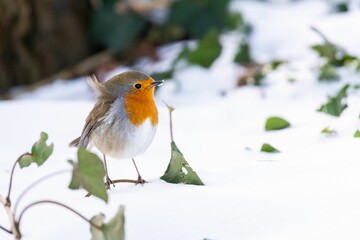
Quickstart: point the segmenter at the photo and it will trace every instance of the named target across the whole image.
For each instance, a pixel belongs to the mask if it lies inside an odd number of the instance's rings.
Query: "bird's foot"
[[[106,176],[106,180],[105,185],[107,190],[108,190],[111,188],[111,184],[114,188],[115,187],[115,183],[108,177],[110,176]]]

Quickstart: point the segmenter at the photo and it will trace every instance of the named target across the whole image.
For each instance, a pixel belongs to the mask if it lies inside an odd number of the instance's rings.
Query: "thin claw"
[[[112,184],[114,188],[115,187],[115,183],[108,177],[110,176],[106,176],[106,180],[105,185],[107,190],[109,190],[111,187]]]
[[[142,184],[142,185],[147,182],[141,177],[141,176],[137,167],[134,159],[132,159],[134,165],[137,173],[138,174],[138,178],[135,184],[137,185],[138,184]]]
[[[106,180],[105,185],[107,190],[109,190],[111,186],[112,184],[114,188],[115,187],[115,183],[109,178],[108,173],[106,158],[106,156],[107,155],[103,154],[104,164],[105,170]]]

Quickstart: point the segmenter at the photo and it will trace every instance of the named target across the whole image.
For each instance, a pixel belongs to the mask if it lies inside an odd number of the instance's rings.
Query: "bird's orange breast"
[[[137,126],[141,125],[145,120],[149,119],[154,127],[158,122],[158,113],[156,105],[154,99],[154,88],[150,87],[149,89],[145,89],[140,91],[136,91],[125,96],[124,99],[124,107],[129,119],[131,123]]]

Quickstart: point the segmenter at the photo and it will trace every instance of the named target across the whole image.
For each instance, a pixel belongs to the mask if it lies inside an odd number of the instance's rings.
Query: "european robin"
[[[138,175],[137,183],[145,183],[139,172],[134,159],[137,155],[141,154],[148,148],[154,137],[157,128],[158,120],[158,113],[154,98],[154,88],[162,84],[164,81],[156,81],[146,74],[139,71],[127,71],[113,77],[107,81],[102,83],[98,81],[95,75],[92,76],[88,83],[98,95],[96,104],[87,117],[85,123],[81,136],[76,139],[69,144],[71,146],[87,148],[90,143],[96,147],[103,155],[106,173],[106,185],[108,189],[113,182],[109,177],[106,160],[106,155],[118,159],[132,159],[134,165]]]

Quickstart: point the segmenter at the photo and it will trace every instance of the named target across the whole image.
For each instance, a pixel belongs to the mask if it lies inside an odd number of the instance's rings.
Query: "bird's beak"
[[[159,80],[161,81],[155,81],[151,83],[151,86],[156,87],[157,86],[161,86],[164,82],[164,80]]]

